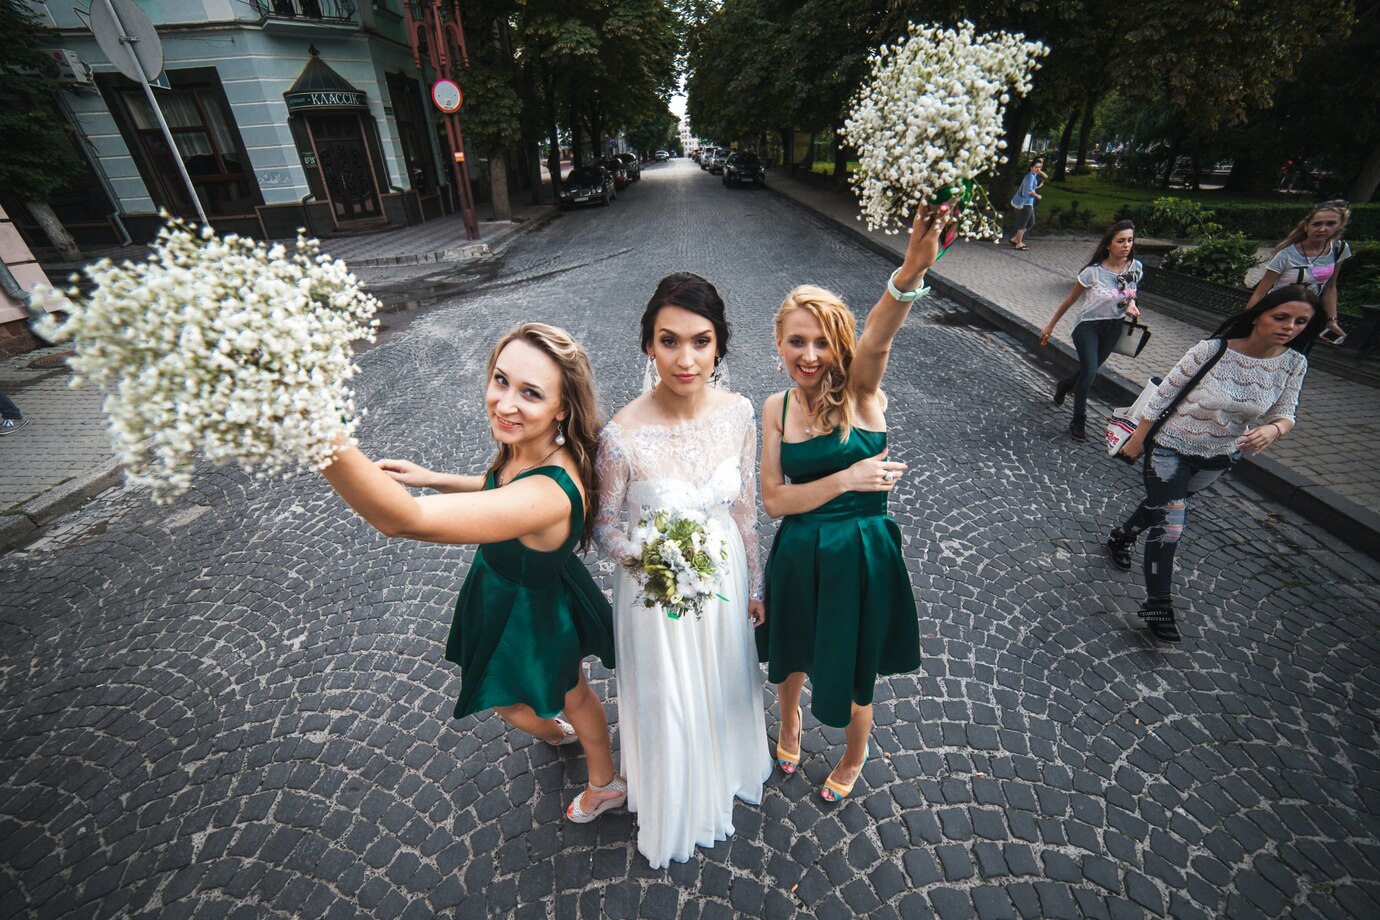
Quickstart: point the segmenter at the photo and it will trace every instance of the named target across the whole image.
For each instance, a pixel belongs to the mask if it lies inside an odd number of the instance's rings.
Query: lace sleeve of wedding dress
[[[621,515],[631,473],[630,464],[617,435],[614,423],[609,423],[601,434],[598,453],[596,457],[596,470],[599,478],[600,506],[593,528],[594,539],[602,553],[619,565],[630,552],[628,539],[621,523]]]
[[[742,441],[739,467],[741,478],[741,487],[731,509],[731,515],[738,527],[746,552],[751,598],[760,601],[764,595],[764,572],[760,546],[760,532],[757,502],[757,429],[754,410],[750,402],[743,398]]]

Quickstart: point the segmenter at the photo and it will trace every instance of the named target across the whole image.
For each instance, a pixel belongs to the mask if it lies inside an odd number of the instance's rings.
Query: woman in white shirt
[[[1192,347],[1165,378],[1121,454],[1132,461],[1144,453],[1143,476],[1147,496],[1126,522],[1112,531],[1106,547],[1112,562],[1121,569],[1131,569],[1131,551],[1140,533],[1148,533],[1143,565],[1148,597],[1139,613],[1155,637],[1168,642],[1180,641],[1172,599],[1173,559],[1186,527],[1187,499],[1219,478],[1247,451],[1257,455],[1291,430],[1307,363],[1305,354],[1327,322],[1316,295],[1302,286],[1290,285],[1263,296],[1254,307],[1225,321],[1209,338]],[[1210,362],[1214,363],[1171,412],[1156,423],[1198,372]]]
[[[1338,323],[1337,290],[1341,263],[1352,255],[1350,248],[1341,237],[1349,218],[1349,207],[1346,201],[1334,200],[1319,203],[1302,219],[1276,248],[1264,274],[1256,286],[1246,306],[1249,311],[1268,292],[1293,284],[1302,285],[1320,297],[1332,343],[1339,344],[1345,333]]]
[[[1062,405],[1071,390],[1074,394],[1073,417],[1070,426],[1070,435],[1074,441],[1085,441],[1086,401],[1101,366],[1110,355],[1119,335],[1125,316],[1138,317],[1140,313],[1135,301],[1139,281],[1143,274],[1143,267],[1135,257],[1135,229],[1132,221],[1119,221],[1108,229],[1088,263],[1079,274],[1072,288],[1042,331],[1040,345],[1046,345],[1060,319],[1081,298],[1082,304],[1072,337],[1079,359],[1079,367],[1072,375],[1057,384],[1053,399],[1055,406]]]

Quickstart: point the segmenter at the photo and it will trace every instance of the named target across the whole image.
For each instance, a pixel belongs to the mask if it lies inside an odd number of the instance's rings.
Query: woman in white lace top
[[[613,598],[621,763],[629,785],[628,807],[638,815],[638,849],[655,869],[690,858],[696,846],[710,846],[732,834],[734,799],[757,804],[772,767],[767,745],[761,680],[752,631],[764,618],[756,491],[756,421],[749,401],[713,385],[730,337],[722,300],[709,281],[688,272],[663,278],[642,316],[642,345],[649,357],[651,387],[617,413],[603,432],[597,466],[602,489],[594,533],[601,550],[619,566]],[[674,618],[641,602],[639,583],[620,565],[631,553],[626,527],[652,508],[701,513],[727,538],[729,551],[722,580],[700,616]]]
[[[1182,538],[1186,522],[1188,497],[1208,486],[1229,469],[1245,450],[1257,455],[1292,430],[1302,382],[1307,369],[1306,353],[1328,321],[1316,295],[1296,284],[1267,294],[1252,308],[1226,321],[1210,338],[1197,344],[1180,360],[1159,387],[1137,429],[1120,453],[1131,460],[1145,453],[1143,468],[1146,498],[1124,524],[1112,531],[1106,547],[1115,565],[1130,570],[1132,549],[1141,532],[1148,533],[1143,565],[1148,597],[1140,612],[1155,637],[1172,642],[1180,641],[1171,593],[1175,551]]]

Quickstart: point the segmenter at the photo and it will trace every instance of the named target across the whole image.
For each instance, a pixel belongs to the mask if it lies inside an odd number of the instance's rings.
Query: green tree
[[[661,113],[645,119],[627,131],[625,136],[629,145],[639,153],[641,159],[645,159],[656,150],[670,146],[679,122],[669,109],[664,109]]]
[[[51,61],[37,49],[56,46],[56,34],[45,28],[23,0],[0,0],[0,33],[7,37],[7,62],[0,66],[0,186],[12,192],[27,208],[66,261],[80,260],[80,250],[47,204],[47,198],[82,169],[67,138],[67,126],[53,111],[50,86],[41,75],[51,68]]]

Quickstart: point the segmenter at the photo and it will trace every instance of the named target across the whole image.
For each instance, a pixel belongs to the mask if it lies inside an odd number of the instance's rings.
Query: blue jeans
[[[1240,454],[1200,457],[1182,454],[1170,448],[1155,446],[1146,451],[1142,472],[1147,497],[1121,527],[1112,534],[1115,539],[1133,541],[1143,532],[1148,532],[1144,555],[1144,573],[1148,600],[1169,603],[1172,596],[1172,580],[1175,552],[1187,525],[1187,498],[1213,483],[1230,469]]]
[[[1059,389],[1066,391],[1073,388],[1074,396],[1073,414],[1076,420],[1086,418],[1086,403],[1099,369],[1111,354],[1119,335],[1123,320],[1119,318],[1087,321],[1078,323],[1073,330],[1072,337],[1079,359],[1079,369],[1059,383]]]
[[[16,420],[22,419],[22,414],[14,402],[7,397],[1,390],[0,392],[0,418]]]

